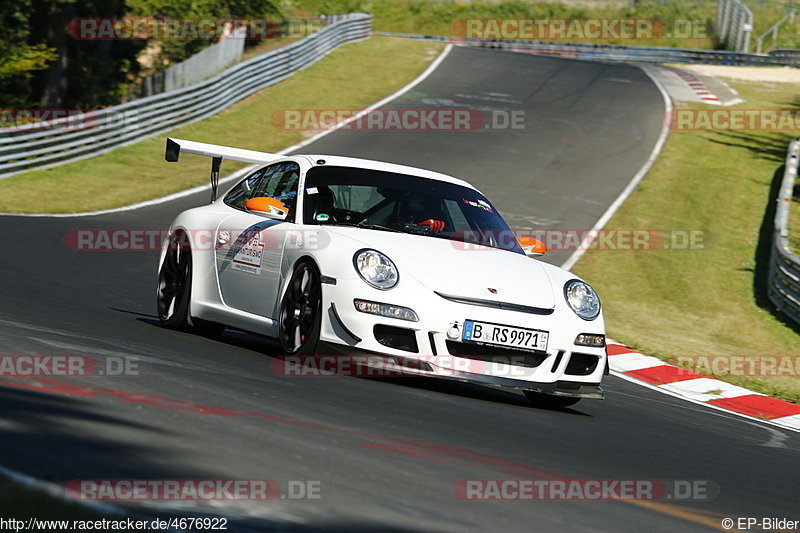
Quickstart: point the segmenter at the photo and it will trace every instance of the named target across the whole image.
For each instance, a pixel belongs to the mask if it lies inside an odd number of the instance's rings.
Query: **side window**
[[[292,162],[285,162],[272,165],[259,170],[250,175],[228,194],[223,202],[230,206],[244,211],[245,202],[251,198],[262,196],[275,198],[282,201],[289,211],[287,221],[294,221],[300,172],[299,164]]]
[[[224,199],[224,203],[234,208],[244,210],[245,202],[252,197],[251,194],[253,189],[264,174],[270,167],[266,167],[257,170],[243,180],[233,189],[232,189]]]
[[[267,173],[259,180],[254,189],[251,197],[265,196],[275,198],[282,201],[285,206],[289,209],[289,218],[293,220],[293,212],[296,205],[299,177],[300,172],[299,167],[296,163],[280,163],[269,168]]]

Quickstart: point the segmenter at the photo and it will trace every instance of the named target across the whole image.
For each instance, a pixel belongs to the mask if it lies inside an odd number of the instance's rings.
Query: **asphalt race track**
[[[290,481],[320,481],[320,499],[229,502],[199,507],[153,504],[147,513],[160,516],[222,514],[236,518],[232,531],[288,530],[389,530],[591,532],[685,532],[718,530],[721,517],[794,517],[800,468],[799,435],[675,399],[613,377],[606,378],[606,401],[583,401],[572,409],[550,411],[533,407],[519,394],[461,384],[414,379],[292,378],[276,376],[269,367],[277,350],[269,341],[230,330],[216,340],[161,329],[155,315],[156,252],[76,252],[62,242],[70,229],[165,228],[179,210],[208,201],[206,193],[170,203],[111,215],[62,219],[11,217],[1,218],[0,355],[89,355],[103,361],[138,357],[138,375],[55,378],[50,382],[0,376],[0,464],[30,476],[64,485],[76,478],[180,478],[273,479],[285,489]],[[664,110],[661,94],[640,69],[486,50],[456,49],[428,79],[387,107],[525,110],[525,129],[460,132],[336,132],[303,149],[308,152],[362,156],[427,167],[471,180],[490,197],[515,228],[590,228],[650,155],[661,128]],[[475,502],[457,499],[453,490],[458,480],[508,478],[700,480],[714,496],[706,501]],[[554,263],[564,262],[569,250],[546,256]]]

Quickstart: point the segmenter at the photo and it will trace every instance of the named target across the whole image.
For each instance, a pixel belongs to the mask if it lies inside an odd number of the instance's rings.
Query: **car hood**
[[[538,261],[521,254],[487,247],[471,245],[444,239],[366,229],[330,226],[326,228],[332,233],[354,240],[361,247],[374,249],[387,255],[395,264],[399,271],[401,282],[404,276],[411,276],[424,286],[443,295],[478,299],[551,309],[555,307],[555,296],[553,286],[544,265]]]

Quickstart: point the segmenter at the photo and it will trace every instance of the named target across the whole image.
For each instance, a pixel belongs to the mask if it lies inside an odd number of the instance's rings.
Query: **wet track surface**
[[[205,478],[274,479],[284,488],[291,479],[321,481],[321,499],[222,503],[215,507],[182,507],[188,515],[223,513],[240,518],[232,530],[266,529],[285,520],[297,529],[371,529],[376,523],[402,530],[587,532],[592,531],[710,531],[726,516],[792,517],[797,508],[796,486],[800,473],[800,438],[795,434],[684,402],[612,377],[606,379],[607,401],[583,401],[572,409],[550,411],[533,407],[520,394],[424,379],[290,378],[277,376],[269,367],[278,350],[267,340],[230,330],[217,340],[164,330],[155,317],[156,252],[76,252],[65,247],[64,234],[75,229],[165,228],[179,210],[206,202],[206,193],[170,203],[112,215],[55,219],[3,217],[0,221],[4,259],[0,264],[0,354],[88,355],[103,361],[138,357],[138,375],[61,378],[46,381],[0,376],[0,442],[3,466],[58,484],[84,478]],[[433,75],[387,107],[525,110],[525,129],[461,132],[335,132],[303,151],[360,156],[426,167],[466,178],[487,194],[515,228],[590,228],[649,156],[661,128],[664,109],[660,93],[639,69],[482,50],[455,49]],[[456,499],[453,488],[460,480],[507,478],[704,480],[719,493],[711,500],[690,502],[475,502]],[[570,252],[549,253],[548,260],[560,265]],[[165,516],[176,512],[160,503],[153,512]]]

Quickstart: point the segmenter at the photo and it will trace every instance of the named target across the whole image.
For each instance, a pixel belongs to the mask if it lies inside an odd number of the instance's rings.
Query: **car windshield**
[[[442,181],[402,174],[350,167],[318,166],[308,171],[305,183],[303,219],[307,224],[353,226],[446,239],[524,253],[513,234],[497,211],[483,195],[470,188]]]

